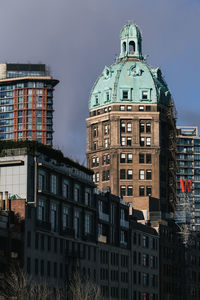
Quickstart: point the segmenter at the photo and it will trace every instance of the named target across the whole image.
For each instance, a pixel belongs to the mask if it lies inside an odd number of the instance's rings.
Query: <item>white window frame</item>
[[[140,170],[139,171],[139,180],[144,180],[145,178],[145,171],[146,170],[142,169]]]

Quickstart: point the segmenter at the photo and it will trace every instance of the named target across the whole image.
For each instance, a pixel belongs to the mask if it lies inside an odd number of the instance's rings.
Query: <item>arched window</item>
[[[134,53],[135,51],[135,42],[134,41],[130,41],[129,44],[129,53]]]
[[[123,50],[123,52],[126,52],[126,42],[123,42],[122,46]]]

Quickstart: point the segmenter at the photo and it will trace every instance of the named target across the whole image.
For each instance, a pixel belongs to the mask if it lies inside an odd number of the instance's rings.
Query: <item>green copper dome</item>
[[[159,68],[155,69],[149,66],[144,60],[142,54],[141,40],[142,40],[140,31],[137,25],[133,24],[124,25],[120,35],[121,45],[121,51],[117,62],[109,67],[105,66],[104,70],[96,82],[91,92],[89,103],[89,108],[90,110],[115,103],[131,103],[129,104],[151,103],[155,104],[157,103],[168,104],[170,100],[170,94],[167,85],[163,79],[162,74]]]

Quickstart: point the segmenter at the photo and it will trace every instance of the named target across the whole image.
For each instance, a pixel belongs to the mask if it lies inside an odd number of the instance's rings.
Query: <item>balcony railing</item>
[[[37,218],[36,223],[36,227],[42,230],[49,231],[51,231],[51,223],[41,220],[38,220]]]
[[[75,233],[74,229],[72,228],[67,228],[69,227],[66,228],[61,230],[60,234],[64,236],[67,236],[74,237]]]
[[[120,219],[120,226],[127,228],[129,228],[129,222],[123,219]]]
[[[104,221],[109,222],[109,215],[105,213],[101,212],[99,212],[99,218]]]

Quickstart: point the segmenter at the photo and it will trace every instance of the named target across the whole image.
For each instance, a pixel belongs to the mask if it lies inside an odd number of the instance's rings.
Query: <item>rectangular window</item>
[[[146,194],[147,196],[151,196],[152,194],[152,186],[147,186],[146,189]]]
[[[151,133],[151,124],[150,123],[146,123],[146,133]]]
[[[120,172],[120,179],[126,179],[126,175],[125,177],[126,174],[125,172],[126,170],[125,169],[121,169]]]
[[[80,192],[79,187],[75,187],[74,190],[74,201],[79,202],[80,198],[79,200],[80,195]]]
[[[148,92],[146,91],[142,91],[142,99],[144,100],[148,99]]]
[[[139,170],[139,178],[140,180],[144,180],[144,175],[145,171],[143,170]]]
[[[152,170],[146,170],[146,178],[147,180],[151,180],[152,178]]]
[[[126,161],[126,154],[125,153],[121,153],[120,156],[120,163],[125,163]]]
[[[56,194],[57,190],[57,179],[56,175],[51,175],[51,178],[50,183],[51,181],[50,185],[50,189],[51,193],[52,193]]]
[[[123,100],[127,100],[128,98],[128,91],[124,90],[122,92],[122,98]]]
[[[125,196],[126,194],[126,186],[120,186],[120,193],[121,197]]]
[[[51,228],[53,231],[57,231],[58,215],[57,204],[55,203],[51,203]]]
[[[67,181],[65,180],[64,179],[62,186],[62,195],[64,198],[68,198],[69,196],[69,185]]]
[[[38,211],[37,216],[38,220],[43,221],[45,221],[45,204],[44,200],[39,199],[38,202],[37,213]]]
[[[38,259],[35,259],[35,275],[38,275]]]
[[[127,107],[127,111],[132,111],[132,106],[128,105]]]
[[[132,163],[133,161],[133,157],[132,153],[128,153],[127,156],[127,163]]]
[[[132,144],[132,138],[131,137],[127,137],[127,146],[131,146]]]
[[[141,153],[139,155],[139,163],[142,164],[145,162],[144,159],[145,155]]]
[[[132,132],[132,124],[131,123],[127,123],[127,132]]]
[[[120,111],[125,111],[125,106],[124,105],[120,105]]]
[[[139,106],[139,111],[144,111],[144,106]]]
[[[94,127],[93,130],[93,137],[97,137],[98,135],[98,127]]]
[[[92,215],[88,214],[86,214],[85,217],[85,233],[87,234],[91,234],[92,230]]]
[[[151,111],[151,106],[146,106],[146,111]]]
[[[144,186],[140,186],[139,189],[139,196],[144,196],[145,194],[145,187]]]
[[[129,180],[133,178],[133,171],[134,170],[131,169],[127,170],[127,179],[129,179]]]
[[[104,133],[106,136],[109,132],[109,125],[107,123],[104,127]]]
[[[126,144],[126,137],[121,137],[121,146],[125,146]]]
[[[39,190],[43,190],[44,188],[44,175],[40,174],[38,174],[38,188]]]
[[[144,131],[144,127],[145,127],[144,123],[140,123],[140,133],[143,133]]]
[[[104,147],[107,148],[108,148],[109,144],[109,139],[105,139],[104,142]]]
[[[152,162],[151,158],[151,154],[146,154],[146,162],[147,164],[151,164]]]
[[[151,146],[151,139],[152,138],[148,137],[146,139],[146,146]]]
[[[121,133],[125,133],[125,123],[121,123]]]
[[[96,176],[96,182],[99,182],[99,173],[97,171]]]
[[[69,214],[69,207],[64,206],[63,209],[63,223],[62,221],[63,225],[63,230],[65,230],[65,229],[70,227]]]
[[[89,189],[86,189],[85,192],[85,205],[90,205],[91,203],[90,204],[91,200],[91,193]]]
[[[144,146],[145,137],[144,139],[144,137],[140,137],[140,146]]]
[[[93,150],[96,150],[97,148],[97,141],[93,142]]]
[[[133,196],[133,186],[128,186],[127,189],[127,196]]]
[[[95,97],[95,105],[98,105],[99,101],[98,96],[97,94]]]

